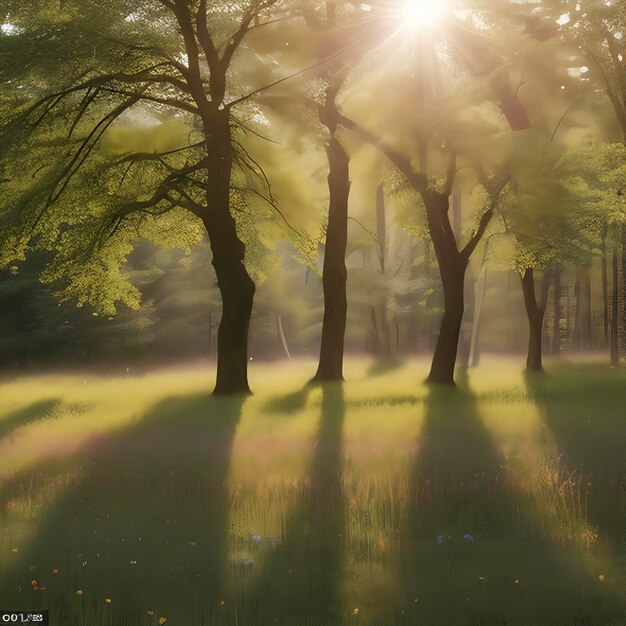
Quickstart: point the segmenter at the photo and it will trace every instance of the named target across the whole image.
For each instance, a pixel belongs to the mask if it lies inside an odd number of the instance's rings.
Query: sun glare
[[[446,0],[403,0],[400,9],[400,18],[406,28],[415,30],[432,28],[442,21],[448,9]]]

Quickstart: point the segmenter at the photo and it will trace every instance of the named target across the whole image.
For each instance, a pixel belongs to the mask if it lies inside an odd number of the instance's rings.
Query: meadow
[[[626,375],[599,363],[548,362],[547,376],[523,374],[520,360],[494,359],[457,376],[458,388],[433,388],[423,385],[428,363],[416,360],[386,365],[355,358],[346,360],[346,384],[306,385],[315,368],[312,361],[254,364],[250,373],[254,396],[236,399],[209,396],[213,371],[208,366],[166,370],[136,376],[38,375],[0,382],[0,608],[49,608],[53,626],[125,626],[164,624],[168,626],[481,625],[616,625],[626,623]]]

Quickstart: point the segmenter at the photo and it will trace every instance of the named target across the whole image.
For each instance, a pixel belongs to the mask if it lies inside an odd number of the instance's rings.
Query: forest
[[[73,626],[193,626],[616,625],[626,621],[626,68],[626,2],[616,0],[0,0],[0,611],[49,611],[50,624]]]

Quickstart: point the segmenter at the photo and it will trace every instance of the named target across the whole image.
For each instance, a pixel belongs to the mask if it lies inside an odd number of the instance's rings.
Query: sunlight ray
[[[589,517],[587,499],[589,488],[588,468],[582,467],[570,467],[546,419],[546,410],[534,401],[527,384],[518,379],[513,385],[509,379],[506,386],[483,391],[485,400],[481,403],[481,419],[494,444],[502,453],[507,470],[506,476],[512,487],[521,491],[528,500],[529,507],[526,532],[545,538],[563,550],[574,555],[577,561],[584,565],[591,578],[605,580],[607,572],[611,572],[610,586],[615,590],[619,589],[620,567],[607,549],[606,538],[599,537],[598,529]]]

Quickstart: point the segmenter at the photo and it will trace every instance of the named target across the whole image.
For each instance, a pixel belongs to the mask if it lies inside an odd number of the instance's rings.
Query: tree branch
[[[375,233],[362,224],[359,220],[351,216],[348,216],[347,220],[351,220],[353,221],[357,224],[369,235],[378,246],[380,246],[380,243]]]
[[[169,0],[157,0],[157,2],[161,4],[170,10],[173,11],[175,10],[175,4],[173,1]]]
[[[187,178],[189,174],[206,166],[206,158],[192,165],[172,173],[164,178],[159,184],[150,198],[146,200],[138,200],[120,206],[117,212],[114,219],[126,217],[132,213],[140,211],[140,212],[157,205],[164,200],[172,201],[168,196],[172,190],[191,199],[191,197],[183,191],[179,185],[183,181]],[[202,206],[196,202],[198,207]],[[199,215],[194,210],[194,214]]]
[[[373,133],[337,111],[337,119],[339,124],[361,136],[363,139],[375,147],[393,163],[401,172],[415,189],[422,194],[427,192],[427,179],[423,174],[415,171],[409,158],[392,148]]]
[[[463,259],[467,263],[478,244],[482,238],[489,224],[494,212],[492,205],[481,217],[478,229],[469,240],[465,247],[461,250],[460,254]]]
[[[150,73],[157,69],[168,66],[175,66],[174,62],[166,61],[151,66],[132,74],[121,72],[112,73],[94,77],[76,85],[71,86],[46,96],[37,101],[22,114],[21,119],[26,119],[40,108],[45,106],[45,110],[39,119],[35,121],[34,126],[38,125],[48,113],[66,97],[74,93],[104,86],[108,83],[120,82],[129,83],[161,82],[172,84],[189,92],[184,83],[170,76]]]
[[[541,289],[540,299],[538,303],[538,306],[541,312],[545,312],[547,304],[547,298],[549,289],[549,285],[554,269],[551,265],[544,268]]]
[[[82,101],[77,114],[69,129],[68,134],[70,138],[74,130],[88,109],[90,105],[94,102],[97,97],[99,93],[99,88],[94,88],[96,89],[89,88],[86,93]]]
[[[176,202],[181,208],[185,208],[198,217],[201,217],[204,211],[204,206],[200,203],[196,202],[185,190],[180,188],[176,188],[175,191],[182,197],[182,201],[180,200],[173,200],[173,202]],[[169,195],[167,199],[170,199]]]
[[[509,181],[510,177],[502,178],[495,176],[490,180],[483,168],[478,166],[478,178],[480,183],[489,195],[490,201],[489,209],[481,216],[478,229],[472,236],[469,241],[460,253],[468,263],[473,252],[483,236],[492,218],[498,203],[498,198]],[[505,216],[501,214],[505,224],[505,229],[508,233],[508,227]]]
[[[245,101],[254,96],[260,93],[276,86],[291,79],[304,74],[311,70],[316,69],[320,67],[329,61],[346,52],[364,43],[363,39],[333,53],[322,59],[317,61],[311,65],[301,69],[287,76],[255,89],[247,94],[232,101],[227,104],[228,107],[233,107],[238,104]]]
[[[115,166],[130,162],[135,162],[155,160],[159,160],[163,157],[204,146],[206,142],[202,141],[195,144],[162,152],[140,152],[125,154],[117,160],[111,163],[109,167],[115,167]]]
[[[193,105],[177,99],[169,98],[162,98],[145,93],[137,94],[131,91],[112,87],[103,87],[102,91],[128,96],[137,96],[140,100],[152,102],[191,113],[194,115],[200,114],[198,108]]]
[[[208,29],[207,18],[207,4],[206,0],[200,0],[199,8],[196,14],[196,30],[198,35],[198,39],[203,50],[211,76],[217,74],[220,70],[220,60],[214,43]]]
[[[585,50],[587,55],[594,63],[602,76],[606,92],[613,107],[617,118],[626,135],[626,109],[624,104],[620,99],[615,90],[608,75],[603,67],[602,63],[592,51],[590,47],[586,45]]]
[[[451,194],[457,170],[457,157],[456,152],[453,151],[450,156],[446,175],[446,179],[444,189],[444,193],[449,196]]]
[[[47,200],[31,226],[31,230],[35,229],[47,211],[61,196],[78,170],[89,156],[103,134],[113,122],[125,111],[137,102],[139,98],[131,98],[121,104],[102,118],[94,127],[83,141],[53,185]]]
[[[186,0],[174,0],[172,11],[176,17],[182,34],[189,66],[186,72],[186,78],[189,89],[192,96],[200,108],[209,104],[208,100],[205,93],[200,69],[198,44],[195,37],[191,15]]]
[[[221,57],[221,64],[225,72],[226,71],[232,60],[234,53],[242,42],[248,31],[251,22],[258,10],[256,8],[248,11],[243,17],[239,27],[235,33],[229,38]]]

